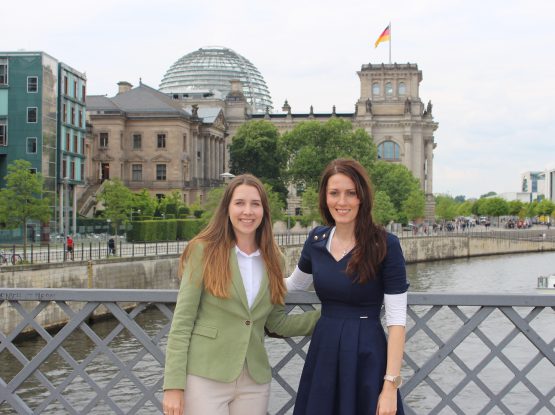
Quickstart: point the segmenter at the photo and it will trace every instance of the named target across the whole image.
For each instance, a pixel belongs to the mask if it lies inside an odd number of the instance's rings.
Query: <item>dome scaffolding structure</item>
[[[266,113],[267,106],[271,112],[273,106],[269,91],[264,79],[258,70],[250,61],[229,48],[215,46],[201,48],[180,58],[168,69],[161,82],[159,88],[161,92],[172,94],[187,93],[193,93],[197,91],[209,91],[214,93],[218,91],[224,98],[231,90],[231,80],[241,80],[245,97],[255,113]]]

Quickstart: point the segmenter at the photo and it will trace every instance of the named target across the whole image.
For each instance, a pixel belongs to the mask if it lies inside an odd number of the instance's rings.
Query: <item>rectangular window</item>
[[[36,154],[37,152],[37,138],[35,137],[27,137],[27,154]]]
[[[38,77],[36,76],[31,76],[27,77],[27,92],[30,93],[37,93],[38,91]]]
[[[71,110],[71,124],[74,125],[75,125],[75,109],[72,105]]]
[[[157,147],[160,148],[166,148],[166,134],[157,134]]]
[[[99,144],[100,148],[107,148],[108,146],[108,133],[104,132],[103,133],[99,133]]]
[[[4,121],[0,121],[0,146],[7,146],[8,141],[7,140],[7,126]]]
[[[157,164],[156,167],[156,180],[163,181],[167,180],[166,179],[166,164]]]
[[[78,90],[77,92],[78,86],[77,82],[78,81],[74,80],[73,85],[73,92],[74,98],[78,99],[77,98],[77,96]]]
[[[132,181],[142,181],[142,164],[132,164]]]
[[[83,115],[82,111],[80,111],[78,112],[79,118],[79,127],[82,128],[83,128]]]
[[[8,83],[8,63],[7,59],[0,59],[0,85],[7,85]]]
[[[67,152],[71,151],[70,150],[70,133],[68,132],[66,132],[65,150]]]
[[[70,166],[71,166],[70,177],[71,179],[75,179],[75,161],[71,161]]]
[[[29,171],[31,174],[35,174],[37,173],[37,169],[35,168],[30,168]]]
[[[133,148],[134,150],[138,150],[141,149],[142,145],[142,138],[141,134],[133,134]]]
[[[62,162],[62,178],[66,178],[67,176],[67,162],[68,161],[64,160]]]
[[[81,148],[79,153],[83,155],[85,154],[85,138],[83,137],[81,137]]]
[[[85,102],[86,100],[86,86],[84,85],[82,85],[82,99],[81,97],[82,102]]]
[[[27,107],[27,122],[30,123],[37,123],[38,115],[38,108],[36,107]]]
[[[67,122],[67,107],[65,103],[64,102],[63,107],[62,112],[63,110],[62,118],[64,123]]]
[[[80,168],[80,180],[83,181],[84,181],[84,163],[85,162],[81,161]]]
[[[64,76],[64,94],[67,95],[68,95],[68,80],[67,76]]]
[[[74,133],[73,140],[73,151],[74,153],[78,153],[78,136],[75,134]]]

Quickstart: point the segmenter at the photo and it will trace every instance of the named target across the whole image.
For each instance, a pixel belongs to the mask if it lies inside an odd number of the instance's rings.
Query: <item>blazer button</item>
[[[245,325],[249,326],[251,323],[251,321],[250,320],[246,320],[245,323]]]

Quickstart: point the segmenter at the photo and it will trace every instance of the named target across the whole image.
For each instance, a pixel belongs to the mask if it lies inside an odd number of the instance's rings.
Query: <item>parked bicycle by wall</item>
[[[23,261],[22,257],[18,254],[14,253],[7,253],[3,250],[0,250],[0,266],[11,264],[12,265],[17,265],[22,263]]]

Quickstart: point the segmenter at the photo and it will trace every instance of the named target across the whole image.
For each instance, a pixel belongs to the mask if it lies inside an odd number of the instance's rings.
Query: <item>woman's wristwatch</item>
[[[402,385],[403,381],[402,377],[399,375],[395,376],[386,374],[384,377],[384,380],[388,381],[393,383],[396,388],[398,388]]]

